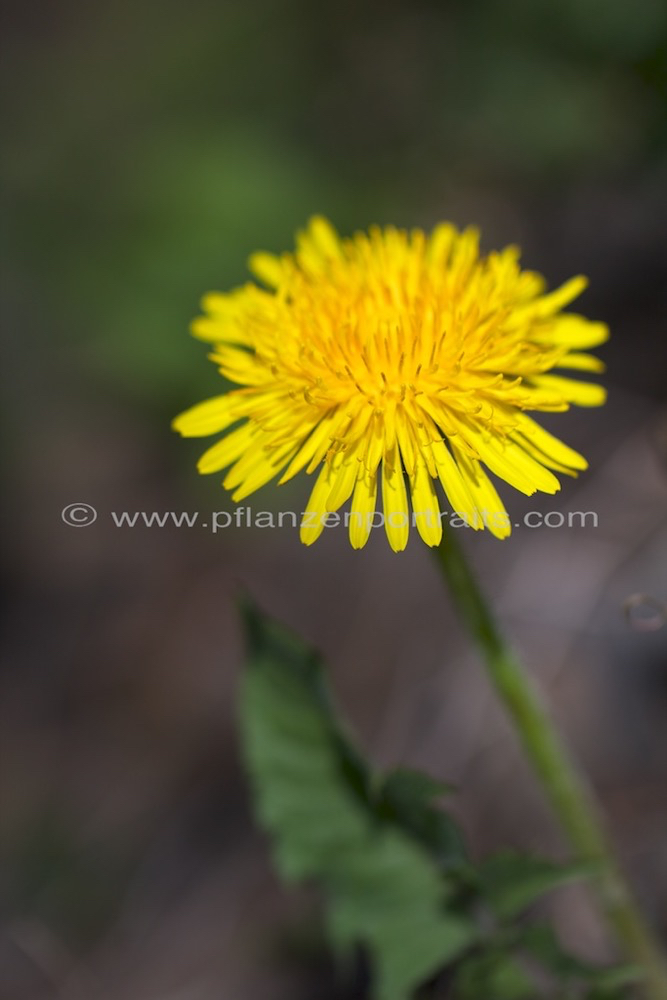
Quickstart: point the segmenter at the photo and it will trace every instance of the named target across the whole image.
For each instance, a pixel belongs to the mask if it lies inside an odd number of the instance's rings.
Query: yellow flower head
[[[607,326],[561,310],[587,285],[584,277],[575,277],[548,294],[540,274],[519,269],[517,247],[479,256],[477,231],[441,223],[429,234],[376,227],[343,240],[326,220],[317,216],[297,238],[295,253],[252,255],[249,267],[267,288],[250,283],[227,294],[211,293],[202,301],[205,314],[193,323],[193,334],[213,345],[211,357],[225,377],[240,386],[179,415],[173,426],[185,436],[205,436],[232,429],[200,457],[199,472],[212,473],[228,468],[223,484],[239,502],[279,474],[282,484],[303,469],[317,474],[301,529],[302,542],[310,545],[321,533],[327,515],[352,499],[346,519],[353,548],[366,544],[378,503],[379,479],[386,534],[394,551],[405,548],[411,521],[429,546],[438,545],[443,531],[436,482],[440,480],[451,512],[456,512],[473,528],[487,527],[499,538],[510,534],[510,519],[484,467],[525,494],[556,492],[561,487],[553,471],[574,475],[588,465],[583,457],[539,426],[525,411],[565,411],[572,404],[595,406],[604,403],[604,389],[551,371],[555,369],[596,372],[604,368],[598,359],[583,351],[607,340]]]

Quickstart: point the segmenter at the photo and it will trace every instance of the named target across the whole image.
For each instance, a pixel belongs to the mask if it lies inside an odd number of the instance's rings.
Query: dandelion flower
[[[411,522],[430,547],[440,543],[442,529],[438,481],[445,493],[448,512],[456,512],[471,528],[487,528],[500,538],[510,535],[510,521],[488,472],[525,494],[556,492],[561,487],[555,473],[574,475],[588,466],[584,458],[532,420],[529,411],[566,411],[571,405],[596,406],[605,402],[604,389],[566,374],[602,371],[601,361],[585,351],[607,340],[607,326],[562,310],[586,288],[586,278],[578,276],[549,293],[540,274],[520,268],[516,246],[480,256],[477,231],[440,223],[431,233],[374,227],[344,240],[324,218],[315,217],[297,237],[295,252],[276,256],[262,252],[252,256],[248,265],[264,287],[251,282],[226,294],[212,293],[203,298],[204,315],[193,322],[193,335],[212,344],[211,359],[237,388],[193,407],[175,419],[174,428],[187,437],[226,433],[199,460],[200,473],[227,471],[223,483],[237,503],[279,475],[283,484],[302,470],[316,475],[301,528],[302,542],[310,545],[321,534],[328,514],[351,502],[345,517],[353,548],[365,545],[377,512],[395,552],[406,547]]]

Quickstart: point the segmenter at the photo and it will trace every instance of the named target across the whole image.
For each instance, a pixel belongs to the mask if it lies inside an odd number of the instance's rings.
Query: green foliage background
[[[529,216],[558,210],[572,186],[616,184],[662,160],[667,142],[664,117],[666,8],[659,0],[569,0],[557,4],[512,0],[318,5],[301,0],[120,2],[95,6],[64,0],[56,4],[9,5],[4,69],[4,177],[9,196],[5,263],[10,279],[9,319],[20,346],[25,336],[47,359],[80,366],[89,378],[111,383],[139,406],[180,407],[217,382],[184,334],[202,292],[245,280],[244,259],[256,247],[289,247],[294,229],[314,211],[328,213],[343,231],[376,221],[430,225],[441,214],[467,224],[471,211],[504,221],[502,238],[536,239]],[[529,220],[510,220],[494,211],[505,198],[523,207]]]

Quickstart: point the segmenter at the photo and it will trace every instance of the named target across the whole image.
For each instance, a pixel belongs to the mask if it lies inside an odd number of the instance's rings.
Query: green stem
[[[471,571],[454,531],[449,530],[435,553],[454,600],[482,654],[488,673],[512,720],[517,734],[577,855],[596,864],[599,874],[596,883],[601,904],[627,958],[642,965],[646,971],[647,996],[652,1000],[667,1000],[667,967],[658,945],[636,905],[617,863],[590,787],[567,751],[535,687],[519,660],[504,639]]]

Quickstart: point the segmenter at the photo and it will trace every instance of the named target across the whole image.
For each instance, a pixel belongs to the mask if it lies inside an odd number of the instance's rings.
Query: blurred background
[[[173,414],[222,389],[204,346],[187,336],[202,293],[245,281],[247,255],[258,247],[280,252],[313,212],[328,214],[343,233],[376,222],[429,227],[441,219],[481,225],[486,250],[514,241],[553,285],[581,271],[592,279],[580,309],[612,326],[613,340],[603,349],[610,395],[608,406],[544,421],[590,459],[591,471],[556,497],[558,509],[598,512],[598,528],[519,530],[506,543],[478,534],[464,540],[508,631],[548,694],[559,722],[597,787],[627,874],[659,934],[667,934],[667,631],[653,618],[630,622],[623,606],[632,593],[667,601],[667,446],[664,277],[667,210],[667,8],[661,0],[476,0],[315,4],[300,0],[49,2],[3,4],[3,288],[6,476],[1,498],[5,541],[3,657],[0,690],[2,909],[0,996],[24,1000],[363,1000],[362,988],[337,983],[318,933],[317,905],[310,894],[284,890],[272,873],[267,842],[255,828],[238,751],[234,699],[243,655],[234,597],[240,587],[326,653],[338,698],[375,764],[419,766],[458,787],[454,805],[476,857],[509,845],[565,857],[564,845],[453,615],[426,548],[415,539],[402,556],[392,555],[379,531],[361,554],[333,529],[308,551],[292,530],[114,527],[110,511],[203,511],[231,509],[217,479],[196,476],[201,441],[179,441],[168,427]],[[605,961],[612,949],[583,890],[555,894],[551,910],[565,941],[582,954]],[[301,509],[310,485],[304,476],[288,488],[266,488],[248,501],[255,510]],[[95,524],[74,529],[61,522],[61,508],[81,500],[99,511]],[[504,490],[510,513],[555,507]]]

